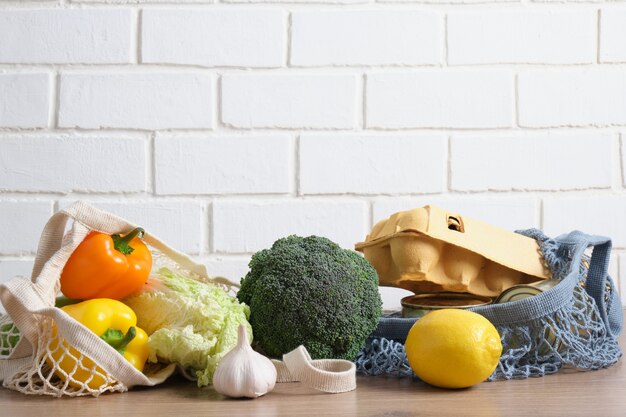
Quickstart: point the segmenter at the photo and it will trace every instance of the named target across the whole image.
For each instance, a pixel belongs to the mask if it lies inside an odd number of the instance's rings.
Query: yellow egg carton
[[[534,239],[470,218],[433,206],[424,207],[396,213],[375,225],[365,241],[355,245],[356,250],[362,252],[377,270],[381,285],[403,288],[416,293],[449,291],[454,292],[464,292],[482,296],[495,297],[505,290],[517,284],[531,284],[552,278],[550,272],[545,265],[538,244]]]

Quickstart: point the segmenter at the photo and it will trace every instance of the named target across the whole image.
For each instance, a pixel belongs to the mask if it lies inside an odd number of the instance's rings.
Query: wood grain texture
[[[238,400],[226,399],[210,388],[197,389],[196,385],[176,376],[159,387],[134,389],[130,392],[119,394],[105,394],[98,398],[55,399],[46,397],[31,397],[0,388],[0,415],[10,417],[62,416],[66,417],[127,416],[137,417],[166,416],[188,417],[197,416],[346,416],[350,415],[367,416],[402,417],[442,415],[461,416],[574,416],[626,416],[626,367],[622,358],[616,365],[599,371],[583,372],[567,370],[541,378],[483,383],[469,389],[459,390],[444,390],[431,387],[419,381],[406,378],[358,376],[357,390],[341,394],[325,394],[310,390],[297,383],[279,383],[273,392],[255,400]],[[626,346],[626,332],[620,336],[620,346]]]

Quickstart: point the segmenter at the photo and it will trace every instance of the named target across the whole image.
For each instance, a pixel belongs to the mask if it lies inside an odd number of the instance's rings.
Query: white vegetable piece
[[[277,377],[277,372],[273,363],[266,357],[253,350],[249,343],[245,325],[240,325],[238,331],[238,344],[222,358],[213,378],[214,389],[220,394],[231,397],[243,397],[256,398],[269,392],[274,388]]]

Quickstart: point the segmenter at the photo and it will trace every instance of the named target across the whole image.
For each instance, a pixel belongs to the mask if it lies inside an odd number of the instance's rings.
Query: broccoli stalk
[[[241,287],[236,297],[250,307],[250,321],[257,345],[268,356],[279,357],[303,344],[314,359],[327,358],[354,359],[363,345],[367,337],[377,327],[382,304],[378,290],[378,276],[371,264],[357,253],[343,249],[328,239],[316,236],[302,237],[293,235],[276,241],[270,249],[263,250],[254,254],[249,265],[250,271],[241,281]]]

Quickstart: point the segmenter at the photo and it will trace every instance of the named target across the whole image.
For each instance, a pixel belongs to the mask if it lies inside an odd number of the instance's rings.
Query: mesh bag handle
[[[562,245],[567,245],[572,252],[570,256],[571,260],[566,276],[553,288],[528,298],[502,304],[495,304],[477,307],[472,310],[486,317],[495,325],[509,325],[541,318],[556,311],[569,302],[578,280],[579,265],[585,251],[589,246],[594,248],[590,260],[588,277],[592,277],[596,280],[601,280],[606,276],[611,248],[611,239],[604,237],[587,235],[577,230],[566,235],[559,236],[555,239]],[[531,237],[536,238],[543,235],[539,230],[531,230],[524,232]]]
[[[110,346],[80,323],[73,319],[62,310],[54,307],[55,299],[59,289],[59,279],[61,271],[73,251],[92,230],[110,234],[132,229],[136,226],[117,216],[103,211],[83,202],[78,202],[54,214],[45,226],[41,236],[33,269],[30,279],[16,278],[0,286],[0,300],[14,324],[20,331],[22,337],[6,359],[0,360],[0,380],[4,380],[15,374],[19,370],[32,363],[32,357],[38,346],[37,336],[40,321],[45,318],[53,319],[61,336],[66,340],[68,344],[93,359],[115,379],[128,387],[136,385],[155,385],[166,379],[175,370],[172,365],[150,378],[137,370]],[[186,255],[171,248],[153,235],[147,233],[143,236],[145,242],[161,252],[182,267],[204,278],[208,278],[206,267],[195,262]],[[70,233],[64,234],[66,225],[69,218],[74,220]]]
[[[596,236],[590,236],[589,241],[594,247],[587,277],[586,284],[586,291],[595,301],[599,308],[600,314],[610,336],[614,337],[618,337],[623,327],[624,318],[618,294],[616,290],[616,286],[608,273],[609,264],[612,245],[611,240]]]

